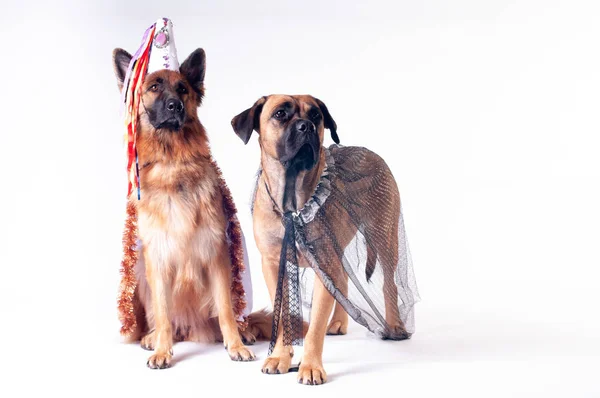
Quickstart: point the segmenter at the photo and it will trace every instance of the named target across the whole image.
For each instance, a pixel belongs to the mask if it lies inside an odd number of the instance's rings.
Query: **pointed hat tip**
[[[155,25],[155,29],[148,67],[147,73],[149,74],[159,70],[166,69],[175,71],[179,71],[179,64],[175,44],[173,30],[173,22],[168,18],[164,17],[158,19]]]

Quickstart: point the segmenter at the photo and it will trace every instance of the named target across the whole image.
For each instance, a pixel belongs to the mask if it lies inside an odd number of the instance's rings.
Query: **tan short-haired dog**
[[[247,144],[253,130],[258,132],[261,151],[261,172],[257,185],[253,208],[254,234],[257,245],[262,257],[262,269],[272,301],[275,300],[284,231],[281,213],[301,209],[314,192],[326,164],[325,151],[323,147],[324,129],[329,129],[335,142],[339,143],[335,122],[323,102],[311,96],[270,95],[259,99],[254,105],[234,118],[231,123],[237,135]],[[385,307],[385,324],[391,338],[402,339],[409,337],[398,311],[398,294],[394,280],[394,271],[398,262],[398,226],[388,220],[398,220],[400,213],[400,199],[396,184],[391,173],[381,158],[369,151],[369,158],[362,167],[379,169],[379,176],[389,188],[389,196],[385,199],[380,212],[372,212],[365,224],[377,226],[386,225],[390,226],[368,253],[366,277],[370,279],[378,254],[382,267]],[[333,315],[329,320],[334,304],[334,298],[319,278],[315,278],[310,323],[306,334],[304,354],[299,370],[298,381],[304,384],[321,384],[326,382],[326,373],[321,359],[325,334],[346,334],[349,317],[338,300]],[[325,254],[334,252],[331,240],[321,239],[316,250],[317,261],[327,264],[329,275],[343,295],[348,293],[348,277],[339,259]],[[263,373],[285,373],[289,371],[293,352],[292,347],[283,345],[282,331],[279,327],[279,334],[272,354],[263,365]],[[346,210],[339,209],[334,216],[336,225],[332,231],[342,251],[350,242],[357,231]],[[308,267],[308,260],[300,254],[298,261],[299,267]]]

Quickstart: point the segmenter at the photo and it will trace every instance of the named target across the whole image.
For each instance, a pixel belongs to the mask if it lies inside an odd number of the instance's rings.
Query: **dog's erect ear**
[[[201,95],[203,94],[203,84],[205,76],[206,66],[206,57],[205,52],[202,48],[198,48],[191,54],[188,57],[180,66],[180,73],[184,75],[190,84],[197,93]]]
[[[264,96],[255,102],[253,106],[233,118],[231,123],[235,132],[242,140],[247,145],[253,130],[259,131],[260,116],[263,106],[268,97]]]
[[[123,87],[125,77],[132,57],[128,52],[120,48],[116,48],[113,52],[113,66],[115,74],[117,78],[118,86],[121,92]]]
[[[328,110],[325,104],[320,100],[315,98],[324,117],[324,127],[330,130],[331,136],[333,141],[337,144],[341,143],[337,134],[337,126],[334,120]]]

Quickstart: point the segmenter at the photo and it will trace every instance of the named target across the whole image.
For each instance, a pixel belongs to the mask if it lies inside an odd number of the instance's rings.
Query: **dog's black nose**
[[[296,122],[296,126],[295,126],[298,131],[301,132],[305,133],[312,132],[316,129],[313,123],[307,120],[305,120],[301,119]]]
[[[170,112],[176,113],[178,114],[182,112],[184,108],[183,102],[178,99],[172,98],[166,101],[166,109]]]

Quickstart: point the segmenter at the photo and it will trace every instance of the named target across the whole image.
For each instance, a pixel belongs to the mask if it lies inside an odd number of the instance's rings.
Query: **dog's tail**
[[[367,250],[366,271],[366,278],[367,282],[369,282],[374,272],[376,264],[377,258],[377,252],[371,245],[367,243]]]

